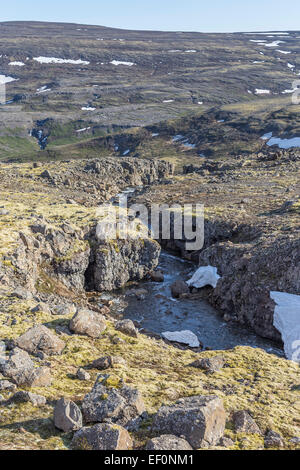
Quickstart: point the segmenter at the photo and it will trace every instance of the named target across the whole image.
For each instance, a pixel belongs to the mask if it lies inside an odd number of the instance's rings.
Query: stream
[[[195,264],[162,250],[159,261],[158,269],[164,273],[164,282],[142,281],[130,287],[126,287],[114,293],[103,293],[100,299],[112,301],[111,313],[118,318],[126,318],[138,323],[139,329],[143,329],[153,333],[160,334],[167,331],[178,331],[189,330],[196,334],[204,349],[219,350],[231,349],[239,345],[249,346],[263,349],[284,358],[284,353],[278,344],[272,341],[258,336],[248,328],[238,324],[224,321],[220,313],[204,299],[174,299],[171,295],[171,285],[177,280],[189,280],[197,269]],[[128,197],[128,201],[141,187],[128,187],[109,201],[113,205],[118,204],[119,197],[123,195]],[[143,295],[138,296],[133,293],[137,290],[144,290]]]
[[[277,344],[269,340],[260,337],[246,328],[238,324],[225,322],[220,315],[206,300],[184,299],[172,299],[170,286],[176,280],[181,279],[188,280],[196,269],[196,265],[163,251],[160,258],[159,269],[166,275],[163,284],[150,281],[143,281],[134,289],[142,289],[148,292],[139,300],[136,295],[131,295],[132,288],[128,288],[113,294],[105,294],[102,298],[113,300],[113,310],[117,316],[130,319],[138,323],[139,327],[158,334],[168,331],[190,330],[196,334],[203,347],[215,350],[221,350],[230,349],[238,345],[243,345],[260,348],[268,352],[284,357],[283,352]]]

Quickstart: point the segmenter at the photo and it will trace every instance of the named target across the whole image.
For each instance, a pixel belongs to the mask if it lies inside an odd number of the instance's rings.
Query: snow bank
[[[300,296],[298,295],[290,294],[282,292],[270,292],[270,298],[276,302],[274,313],[273,325],[281,334],[284,345],[285,354],[287,358],[296,362],[300,362]]]
[[[188,345],[189,346],[195,348],[199,347],[200,343],[197,336],[192,332],[189,330],[183,330],[185,331],[168,332],[164,332],[162,333],[162,337],[170,341]]]
[[[187,285],[197,288],[201,288],[209,285],[215,288],[220,277],[217,273],[217,267],[207,266],[205,267],[200,267],[194,274],[192,278],[188,281],[187,280]]]

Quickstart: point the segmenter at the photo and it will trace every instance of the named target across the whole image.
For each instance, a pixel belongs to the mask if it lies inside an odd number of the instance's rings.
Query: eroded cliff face
[[[152,239],[139,240],[125,239],[97,240],[96,229],[98,221],[98,192],[108,199],[129,186],[138,186],[149,185],[171,175],[173,171],[172,166],[165,162],[159,162],[129,159],[97,159],[88,161],[65,163],[57,166],[55,172],[52,165],[44,165],[42,172],[39,166],[20,165],[16,173],[22,173],[17,184],[21,182],[19,198],[15,192],[8,205],[10,209],[1,215],[3,224],[9,225],[9,231],[2,231],[6,245],[2,244],[3,254],[0,266],[0,279],[2,284],[14,287],[21,285],[34,292],[42,276],[56,279],[68,289],[80,291],[89,288],[96,290],[112,290],[120,287],[130,280],[140,280],[157,265],[160,252],[160,246]],[[1,176],[4,183],[11,192],[9,174],[2,172]],[[101,187],[104,183],[113,186],[107,192]],[[65,199],[65,187],[73,199]]]

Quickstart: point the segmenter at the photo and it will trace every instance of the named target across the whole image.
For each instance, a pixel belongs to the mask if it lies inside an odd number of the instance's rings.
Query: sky
[[[178,31],[221,32],[300,30],[300,0],[156,0],[52,0],[46,3],[39,0],[10,0],[1,2],[0,15],[0,21],[52,21],[99,25],[126,29]]]

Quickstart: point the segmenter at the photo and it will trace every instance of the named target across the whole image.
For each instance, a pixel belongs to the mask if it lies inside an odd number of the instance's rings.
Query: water
[[[171,298],[171,284],[178,279],[188,280],[196,269],[196,265],[162,251],[159,267],[165,274],[165,279],[164,283],[140,282],[138,288],[147,290],[144,300],[139,300],[134,296],[126,296],[126,290],[121,293],[113,294],[114,304],[113,310],[123,317],[139,322],[140,327],[160,334],[166,331],[190,330],[197,335],[204,348],[208,347],[214,350],[224,350],[240,345],[244,345],[261,348],[272,353],[283,356],[282,350],[273,342],[256,336],[256,334],[239,325],[225,322],[214,308],[204,300],[187,299],[177,300]]]
[[[296,137],[283,139],[277,137],[273,137],[273,132],[268,132],[270,133],[264,134],[261,138],[261,139],[265,140],[268,146],[272,146],[276,145],[280,148],[282,149],[299,148],[300,146],[300,137]]]

